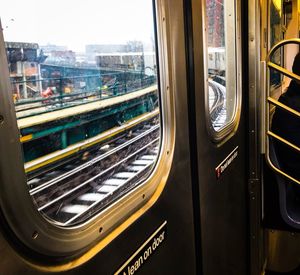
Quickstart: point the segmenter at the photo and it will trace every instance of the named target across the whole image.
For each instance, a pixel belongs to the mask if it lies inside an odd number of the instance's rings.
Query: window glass
[[[206,19],[207,49],[208,86],[207,90],[208,92],[209,120],[214,131],[220,131],[233,120],[235,114],[236,104],[237,71],[236,70],[236,28],[235,1],[215,0],[206,0]]]
[[[273,0],[271,1],[270,2],[270,49],[276,44],[282,40],[283,38],[283,30],[282,13],[282,9],[283,5],[282,0]],[[270,84],[272,92],[275,88],[281,84],[282,77],[280,73],[272,69],[270,71]],[[279,65],[283,64],[282,55],[282,50],[278,50],[274,55],[271,61]]]
[[[2,3],[0,12],[4,36],[11,83],[11,97],[13,98],[24,158],[24,167],[27,177],[28,191],[39,212],[49,221],[62,226],[71,226],[85,221],[130,191],[148,176],[156,161],[159,150],[160,134],[159,104],[155,40],[152,0],[108,0],[62,1],[15,0]]]

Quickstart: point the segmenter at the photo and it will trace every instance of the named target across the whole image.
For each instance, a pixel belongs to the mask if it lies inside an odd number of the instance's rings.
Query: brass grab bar
[[[294,73],[272,62],[271,60],[275,52],[281,47],[290,44],[296,44],[300,45],[300,39],[296,38],[292,39],[283,40],[278,43],[272,47],[267,56],[266,61],[267,72],[266,73],[266,84],[265,91],[266,95],[265,108],[266,119],[265,120],[265,141],[264,139],[265,147],[265,157],[268,164],[274,171],[282,175],[292,181],[300,185],[300,181],[291,176],[275,166],[273,162],[270,158],[270,146],[269,141],[270,137],[272,137],[279,141],[296,150],[300,153],[300,148],[281,137],[277,135],[270,130],[270,106],[271,104],[276,106],[287,111],[300,118],[300,112],[297,111],[287,106],[276,100],[270,96],[270,70],[272,69],[294,80],[300,81],[300,77]]]

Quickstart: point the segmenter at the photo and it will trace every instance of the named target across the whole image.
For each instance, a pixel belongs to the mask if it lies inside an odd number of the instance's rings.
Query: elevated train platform
[[[28,117],[18,119],[17,123],[20,130],[20,140],[23,144],[25,161],[28,162],[54,152],[58,150],[62,150],[76,143],[95,137],[104,132],[115,127],[123,125],[126,122],[145,113],[154,111],[157,106],[157,84],[152,86],[105,99],[95,100],[92,102],[85,102],[79,105],[63,109],[55,110]],[[51,150],[44,151],[43,143],[51,144]],[[34,147],[36,150],[30,150],[30,147]]]

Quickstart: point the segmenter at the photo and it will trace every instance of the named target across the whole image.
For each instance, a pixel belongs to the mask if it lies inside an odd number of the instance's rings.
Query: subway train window
[[[138,186],[149,176],[155,165],[160,149],[161,129],[156,44],[153,4],[151,0],[67,1],[51,0],[42,3],[36,0],[6,1],[1,4],[1,18],[11,85],[11,96],[13,100],[22,148],[28,191],[36,208],[49,222],[63,227],[67,227],[81,224],[110,206]]]
[[[283,31],[285,27],[283,24],[282,11],[283,6],[283,2],[281,1],[272,0],[271,2],[270,0],[270,17],[269,21],[270,29],[270,35],[269,48],[271,48],[280,41],[284,38],[283,35]],[[276,93],[276,88],[281,85],[282,77],[282,75],[278,72],[272,69],[270,72],[270,83],[272,91],[272,92]],[[281,49],[277,51],[276,52],[272,58],[272,62],[276,63],[278,65],[282,65],[283,63],[282,57],[283,58],[282,50]]]
[[[220,132],[233,121],[236,114],[237,100],[237,45],[236,6],[235,1],[215,0],[206,0],[206,34],[207,76],[207,101],[209,117],[209,126],[213,133]]]

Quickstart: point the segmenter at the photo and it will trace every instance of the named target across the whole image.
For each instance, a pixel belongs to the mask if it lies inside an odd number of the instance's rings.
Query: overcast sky
[[[80,51],[84,51],[85,44],[102,44],[125,43],[130,40],[140,40],[146,43],[151,42],[153,35],[152,0],[86,0],[82,1],[78,0],[10,0],[2,0],[1,3],[0,15],[5,41],[24,42],[33,42],[41,45],[52,44],[68,46],[69,50]]]

